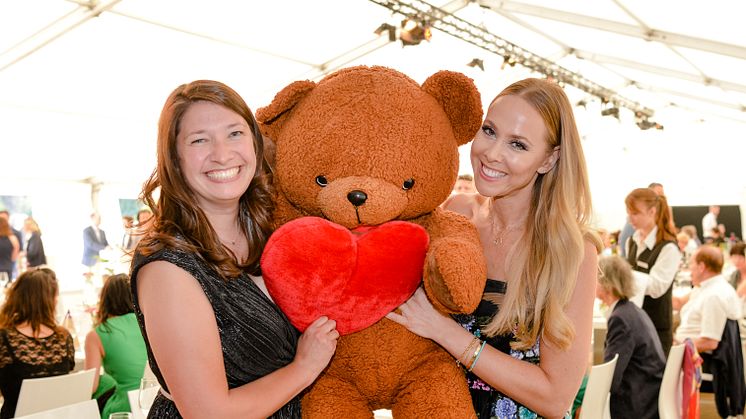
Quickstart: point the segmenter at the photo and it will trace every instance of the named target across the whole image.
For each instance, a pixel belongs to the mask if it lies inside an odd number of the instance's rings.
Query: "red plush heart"
[[[261,261],[263,277],[269,293],[297,329],[303,331],[318,317],[325,315],[337,322],[337,329],[341,335],[352,333],[370,326],[406,300],[415,291],[421,280],[429,237],[423,226],[401,221],[393,221],[374,227],[359,228],[353,231],[324,219],[315,217],[303,217],[287,223],[273,233],[266,246]]]

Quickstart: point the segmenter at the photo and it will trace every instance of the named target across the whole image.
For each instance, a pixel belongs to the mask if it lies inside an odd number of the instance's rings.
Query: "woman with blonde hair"
[[[591,200],[584,157],[571,106],[561,87],[550,81],[526,78],[507,87],[491,102],[482,127],[472,142],[471,157],[478,193],[488,198],[482,204],[475,195],[457,195],[450,208],[469,217],[479,231],[487,262],[488,279],[483,299],[475,313],[453,319],[434,310],[421,289],[401,307],[401,314],[391,313],[387,316],[417,334],[434,340],[448,350],[467,371],[474,406],[479,418],[560,417],[566,415],[585,372],[590,347],[593,303],[600,241],[588,226],[591,213]]]
[[[74,366],[74,351],[73,339],[68,331],[55,322],[55,309],[58,296],[58,286],[55,272],[47,268],[38,268],[23,272],[8,290],[5,302],[0,310],[0,390],[4,400],[0,414],[1,419],[10,418],[14,416],[22,381],[26,378],[35,378],[61,375],[70,372]]]
[[[673,322],[672,288],[674,279],[681,262],[681,256],[670,216],[671,212],[665,196],[659,195],[649,188],[637,188],[630,192],[625,199],[629,221],[635,229],[633,236],[626,241],[627,259],[632,268],[639,292],[643,290],[645,295],[642,308],[650,317],[656,328],[665,355],[667,355],[672,344],[673,334],[672,326]]]
[[[28,217],[24,222],[24,232],[29,235],[26,244],[25,254],[27,266],[28,268],[34,267],[47,264],[43,243],[41,237],[41,232],[39,227],[35,220],[31,217]]]

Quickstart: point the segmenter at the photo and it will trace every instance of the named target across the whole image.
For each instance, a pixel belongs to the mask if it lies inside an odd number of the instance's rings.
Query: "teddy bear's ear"
[[[292,108],[308,94],[317,85],[313,82],[307,80],[305,81],[296,81],[288,85],[277,94],[270,105],[258,109],[256,113],[256,118],[259,123],[262,134],[271,138],[276,141],[278,137],[276,134],[282,126],[286,116]]]
[[[461,73],[449,71],[439,71],[428,78],[421,87],[437,100],[448,116],[458,145],[466,144],[472,139],[479,129],[482,121],[482,108],[480,95],[472,80]]]

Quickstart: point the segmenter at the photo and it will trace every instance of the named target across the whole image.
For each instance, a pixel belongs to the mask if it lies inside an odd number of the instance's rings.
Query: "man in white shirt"
[[[699,352],[711,351],[717,348],[720,341],[728,319],[737,320],[742,318],[741,302],[735,291],[721,274],[723,263],[723,258],[721,250],[712,246],[702,246],[692,256],[689,264],[692,282],[694,288],[689,295],[679,298],[674,298],[674,308],[680,307],[681,322],[675,333],[675,340],[682,343],[685,338],[691,338]]]
[[[718,223],[717,218],[720,211],[720,206],[714,205],[709,207],[709,212],[703,217],[702,222],[703,236],[706,242],[708,238],[713,237],[713,229],[718,228]]]

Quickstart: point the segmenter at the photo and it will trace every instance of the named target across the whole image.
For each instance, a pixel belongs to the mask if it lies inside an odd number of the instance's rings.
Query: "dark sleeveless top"
[[[75,361],[74,356],[75,351],[72,338],[68,330],[62,330],[47,337],[37,338],[27,336],[13,328],[8,329],[0,329],[0,391],[4,399],[0,413],[0,419],[13,418],[16,409],[22,381],[27,378],[36,378],[63,375],[73,370]]]
[[[534,419],[541,418],[536,413],[507,396],[492,388],[471,372],[467,372],[467,380],[473,404],[478,419]],[[470,332],[486,341],[491,346],[500,351],[513,357],[534,364],[539,364],[540,358],[539,341],[532,347],[527,350],[515,350],[510,347],[510,343],[517,340],[514,334],[500,335],[492,337],[486,337],[482,336],[481,328],[488,324],[497,313],[499,308],[494,302],[482,299],[475,312],[471,314],[453,315],[454,319]],[[507,288],[507,283],[502,281],[487,279],[483,294],[494,294],[505,295]],[[569,419],[569,411],[565,417]]]
[[[664,354],[667,355],[672,345],[673,335],[673,315],[672,296],[673,280],[670,286],[662,296],[655,298],[645,295],[642,308],[653,322],[662,345]],[[647,248],[637,256],[637,243],[632,239],[630,239],[629,250],[627,254],[627,258],[632,268],[636,271],[648,274],[654,266],[663,247],[670,243],[676,244],[672,241],[662,241],[656,244],[652,250]]]
[[[168,391],[168,386],[157,365],[149,342],[143,314],[137,296],[137,277],[140,268],[153,261],[166,261],[188,272],[198,281],[213,309],[218,327],[228,387],[232,389],[260,378],[290,363],[294,358],[298,337],[298,333],[278,307],[263,293],[247,274],[233,280],[225,281],[198,256],[170,249],[165,249],[145,257],[136,252],[131,269],[131,286],[137,319],[145,341],[150,366],[163,389]],[[148,418],[181,418],[174,403],[159,393],[149,413]],[[300,397],[298,395],[270,417],[278,419],[300,418]],[[188,324],[173,326],[189,328]]]

